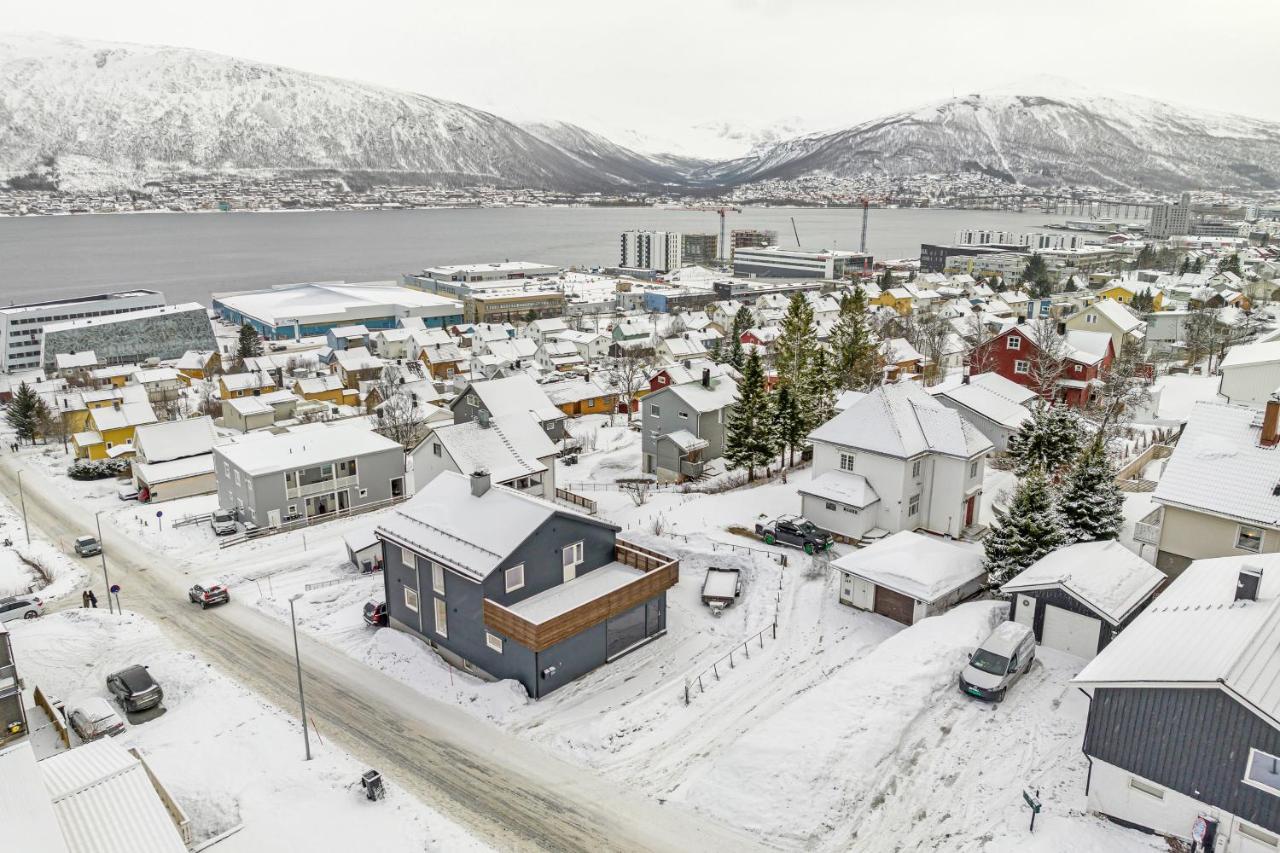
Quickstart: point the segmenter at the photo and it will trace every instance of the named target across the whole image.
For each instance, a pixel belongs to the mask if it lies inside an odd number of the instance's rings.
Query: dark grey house
[[[560,441],[567,435],[566,424],[568,416],[550,401],[539,385],[528,374],[521,373],[503,378],[470,382],[450,405],[454,415],[454,423],[463,423],[477,420],[479,411],[483,409],[494,419],[517,413],[532,413],[552,441]]]
[[[727,371],[706,366],[694,381],[670,385],[641,398],[642,452],[642,471],[663,480],[681,481],[702,476],[708,461],[723,456],[727,424],[738,394],[736,381]]]
[[[1109,644],[1117,633],[1139,614],[1168,578],[1162,572],[1116,540],[1077,543],[1050,553],[1002,586],[1001,591],[1011,597],[1010,619],[1032,627],[1039,644],[1089,660]]]
[[[447,470],[433,479],[414,497],[384,518],[375,531],[383,546],[384,579],[390,626],[420,635],[449,662],[483,677],[519,680],[535,699],[666,633],[666,590],[678,582],[679,564],[674,558],[617,539],[618,526],[501,486],[492,486],[488,473],[462,474]]]
[[[1217,851],[1271,850],[1280,845],[1280,556],[1208,559],[1194,562],[1073,680],[1092,696],[1083,748],[1089,762],[1088,807],[1124,824],[1188,840],[1195,822],[1202,816],[1217,821]]]

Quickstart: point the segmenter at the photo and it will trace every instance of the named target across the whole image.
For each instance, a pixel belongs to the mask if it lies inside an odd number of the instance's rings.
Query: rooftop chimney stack
[[[470,475],[470,480],[471,492],[474,497],[482,497],[489,490],[491,483],[490,473],[485,468],[479,468]]]
[[[704,367],[702,371],[701,383],[703,387],[710,388],[711,382],[711,369]]]
[[[1240,570],[1236,588],[1235,601],[1257,601],[1263,570],[1259,567],[1246,565]]]
[[[1267,447],[1275,446],[1280,440],[1280,397],[1273,393],[1266,403],[1260,438],[1260,445]]]
[[[487,409],[481,408],[477,410],[477,421],[481,429],[488,429],[491,425],[491,421],[490,414]]]

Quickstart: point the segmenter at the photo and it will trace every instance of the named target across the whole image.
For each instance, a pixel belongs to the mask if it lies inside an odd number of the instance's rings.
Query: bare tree
[[[398,379],[394,370],[386,369],[376,388],[381,401],[375,408],[377,420],[376,432],[397,442],[407,449],[412,449],[425,433],[425,422],[418,405],[417,395],[403,385],[403,381]]]
[[[1095,407],[1099,423],[1099,432],[1108,438],[1127,428],[1132,420],[1133,411],[1151,401],[1150,379],[1144,367],[1145,351],[1141,341],[1127,335],[1120,350],[1102,376],[1103,385]]]
[[[938,314],[933,312],[923,316],[915,326],[915,339],[911,341],[914,346],[933,363],[926,375],[926,383],[931,385],[936,383],[941,374],[941,364],[945,354],[946,344],[952,331],[950,323]]]
[[[962,335],[970,346],[968,361],[970,375],[976,375],[991,371],[995,366],[995,358],[990,348],[983,346],[994,337],[991,331],[984,322],[981,313],[973,313],[964,322],[964,330]]]
[[[1041,318],[1028,323],[1033,351],[1028,354],[1029,374],[1035,390],[1046,400],[1052,400],[1056,392],[1058,383],[1065,371],[1068,348],[1065,338],[1057,333],[1056,322],[1049,318]]]
[[[632,421],[634,404],[638,398],[638,394],[646,388],[646,380],[655,363],[655,356],[652,349],[645,348],[621,349],[621,354],[611,359],[605,371],[610,382],[617,390],[619,402],[625,404],[628,424]]]

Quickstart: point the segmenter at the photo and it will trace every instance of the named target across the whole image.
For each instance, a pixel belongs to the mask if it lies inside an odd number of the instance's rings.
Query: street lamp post
[[[30,545],[30,536],[29,527],[25,505],[25,495],[22,482],[22,475],[23,471],[17,471],[17,479],[20,495],[20,500],[23,517],[25,538],[28,546]]]
[[[108,600],[109,612],[114,613],[115,609],[112,603],[111,591],[105,554],[105,548],[102,536],[100,520],[100,514],[102,510],[98,510],[95,514],[95,521],[98,537],[98,543],[104,577],[105,590],[105,594]]]
[[[302,676],[295,615],[294,602],[303,595],[299,593],[289,597],[291,622],[295,652],[295,657],[297,672],[299,693],[306,760],[311,760],[311,755]]]

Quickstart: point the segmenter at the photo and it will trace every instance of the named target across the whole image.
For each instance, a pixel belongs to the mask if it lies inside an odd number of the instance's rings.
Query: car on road
[[[755,525],[756,533],[769,545],[785,545],[800,548],[807,554],[812,554],[830,549],[834,543],[830,534],[820,529],[810,521],[799,515],[780,516],[773,521]]]
[[[99,697],[90,697],[76,702],[68,717],[68,721],[73,731],[84,741],[93,741],[109,736],[113,737],[123,733],[126,729],[124,722],[111,707],[107,701]]]
[[[215,535],[219,536],[236,534],[237,530],[237,526],[234,514],[229,511],[220,509],[215,511],[211,514],[210,523]]]
[[[363,618],[366,624],[371,626],[378,627],[386,626],[388,622],[387,606],[385,602],[376,602],[370,601],[365,604],[363,610]]]
[[[206,608],[211,605],[228,603],[230,599],[229,590],[225,585],[211,582],[206,582],[193,585],[188,592],[190,601],[200,605],[202,609]]]
[[[132,713],[158,707],[163,699],[163,690],[150,674],[146,666],[134,665],[107,676],[106,684],[109,690],[123,709],[128,713]]]
[[[74,543],[74,549],[76,554],[81,557],[87,557],[96,555],[102,553],[101,545],[95,536],[84,535],[77,538]]]
[[[996,627],[969,657],[969,661],[959,675],[959,687],[962,692],[980,699],[997,702],[1003,701],[1009,687],[1030,669],[1035,657],[1036,641],[1031,627],[1017,622],[1005,621]]]
[[[30,595],[21,595],[0,598],[0,623],[18,619],[33,619],[42,614],[44,604],[40,598]]]
[[[117,493],[118,500],[127,501],[137,500],[139,497],[139,491],[134,485],[129,485],[120,488]]]

